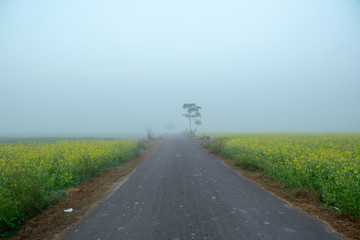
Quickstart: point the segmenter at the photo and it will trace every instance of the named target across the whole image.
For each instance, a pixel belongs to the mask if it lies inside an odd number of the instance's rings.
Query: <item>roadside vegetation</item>
[[[0,141],[0,237],[6,237],[15,233],[24,222],[27,219],[34,216],[47,207],[60,201],[66,195],[66,188],[76,186],[88,179],[101,174],[107,170],[112,169],[131,159],[139,155],[140,151],[146,145],[141,141],[133,141],[114,139],[82,139],[78,140],[74,139],[61,140],[57,139],[53,139],[45,141],[40,139],[14,140],[9,139]]]
[[[316,193],[324,208],[331,208],[339,214],[349,216],[351,219],[360,217],[360,134],[246,134],[233,133],[229,134],[212,134],[215,139],[204,142],[204,146],[214,153],[219,153],[224,157],[234,160],[235,165],[239,166],[244,169],[261,172],[284,183],[289,187],[294,188],[310,189]],[[210,135],[208,134],[199,134],[199,136]]]

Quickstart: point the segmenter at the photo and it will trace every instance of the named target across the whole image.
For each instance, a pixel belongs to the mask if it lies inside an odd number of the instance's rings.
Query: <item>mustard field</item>
[[[94,176],[101,174],[104,170],[112,168],[134,157],[138,154],[138,146],[137,141],[84,139],[82,140],[38,141],[13,142],[7,143],[0,143],[0,236],[6,236],[9,232],[16,231],[26,218],[36,215],[40,211],[49,205],[58,202],[65,194],[66,187],[74,186]]]
[[[331,207],[340,213],[356,216],[360,216],[360,134],[244,134],[234,133],[226,134],[222,134],[206,134],[216,136],[212,142],[207,143],[208,147],[217,149],[224,157],[236,160],[236,164],[246,168],[261,171],[268,175],[276,178],[290,186],[309,188],[317,192],[319,197],[325,206]]]

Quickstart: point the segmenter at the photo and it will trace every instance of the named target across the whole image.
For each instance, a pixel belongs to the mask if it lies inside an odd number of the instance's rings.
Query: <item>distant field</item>
[[[25,219],[34,215],[49,205],[58,201],[65,195],[65,188],[76,185],[89,178],[100,174],[106,169],[114,167],[134,157],[138,154],[138,145],[137,141],[131,141],[115,139],[102,140],[96,139],[82,139],[78,140],[72,139],[37,138],[23,139],[4,138],[0,140],[0,236],[4,236],[15,230],[22,224]]]
[[[215,136],[214,140],[207,143],[206,146],[220,153],[225,157],[236,160],[236,164],[245,168],[261,171],[284,182],[290,186],[310,188],[317,192],[322,202],[327,206],[332,207],[340,213],[349,214],[353,216],[360,216],[360,134],[267,134],[251,133],[247,134],[235,133],[202,133],[198,136],[207,135]]]

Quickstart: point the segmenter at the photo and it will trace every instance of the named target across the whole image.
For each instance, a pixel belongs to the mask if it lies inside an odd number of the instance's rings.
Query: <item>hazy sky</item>
[[[144,1],[56,0],[0,0],[0,135],[93,135],[98,134],[109,135],[138,133],[145,134],[146,127],[152,127],[156,134],[165,132],[164,124],[174,123],[178,132],[188,127],[182,107],[184,103],[196,103],[202,107],[203,125],[198,131],[292,132],[305,131],[309,132],[360,131],[360,1],[356,0],[221,0]]]

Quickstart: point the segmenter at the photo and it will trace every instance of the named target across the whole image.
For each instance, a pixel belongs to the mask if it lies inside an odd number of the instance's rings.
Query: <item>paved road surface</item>
[[[304,239],[308,240],[331,239],[341,239],[334,234],[321,222],[289,206],[283,201],[263,190],[255,184],[241,177],[238,173],[223,165],[221,161],[209,155],[192,141],[179,136],[177,137],[168,137],[155,152],[142,162],[129,178],[114,194],[86,216],[83,220],[65,239],[69,240],[78,239],[94,240],[121,239],[147,240],[152,239],[166,240],[171,239],[234,239],[238,240],[269,239]]]

